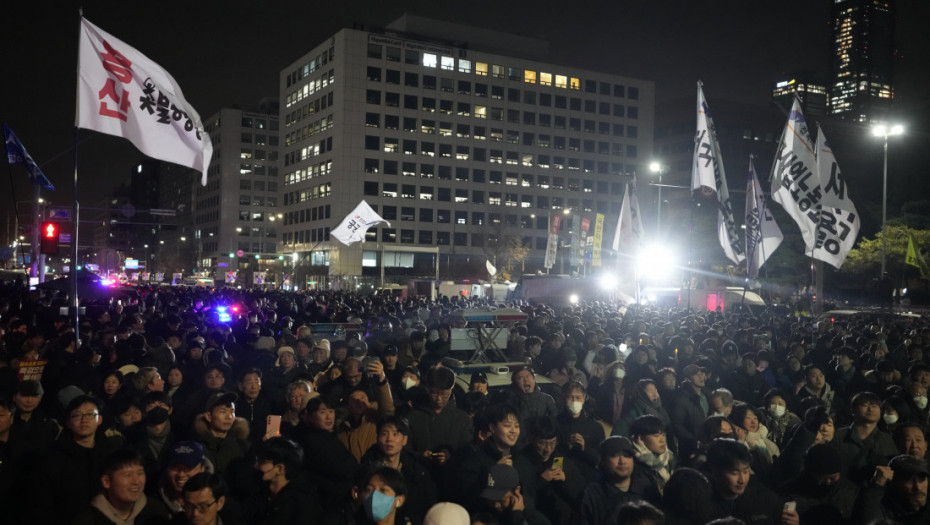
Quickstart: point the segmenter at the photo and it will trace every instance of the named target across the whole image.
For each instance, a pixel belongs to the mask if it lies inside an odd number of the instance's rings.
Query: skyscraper
[[[567,214],[571,227],[602,212],[607,224],[615,224],[625,182],[645,164],[652,152],[654,89],[653,82],[545,62],[548,46],[542,41],[407,16],[382,30],[343,29],[281,71],[282,212],[278,253],[296,254],[298,275],[303,267],[328,267],[328,278],[371,275],[381,261],[386,266],[414,272],[439,266],[444,275],[455,274],[456,261],[475,263],[493,259],[493,247],[514,235],[531,249],[524,270],[540,269],[547,240],[547,221],[552,214]],[[347,247],[329,239],[329,233],[363,198],[392,224],[370,229],[366,243]],[[570,238],[563,222],[562,240]]]
[[[893,83],[893,67],[896,50],[894,44],[895,0],[832,0],[833,46],[830,92],[830,113],[845,119],[861,122],[878,121],[884,119],[891,106],[894,94]]]

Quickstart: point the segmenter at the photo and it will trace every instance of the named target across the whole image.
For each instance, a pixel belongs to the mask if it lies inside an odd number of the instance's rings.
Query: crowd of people
[[[773,311],[728,313],[590,302],[564,307],[453,297],[434,301],[327,291],[292,292],[142,287],[134,294],[86,306],[76,327],[62,309],[68,297],[3,284],[0,295],[0,522],[43,524],[435,524],[570,525],[744,523],[750,525],[930,523],[926,434],[930,380],[930,323],[917,317],[863,314],[833,320],[781,315]],[[462,313],[469,308],[516,308],[527,316],[510,327],[505,366],[462,368],[463,353],[450,344],[455,330],[471,326]],[[499,386],[502,367],[511,380]]]

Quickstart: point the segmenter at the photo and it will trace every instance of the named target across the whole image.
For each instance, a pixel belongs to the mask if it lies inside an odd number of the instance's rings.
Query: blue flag
[[[36,164],[12,130],[4,122],[3,127],[5,144],[7,155],[9,165],[20,164],[24,166],[29,173],[30,180],[35,184],[40,185],[47,190],[54,191],[54,187]]]

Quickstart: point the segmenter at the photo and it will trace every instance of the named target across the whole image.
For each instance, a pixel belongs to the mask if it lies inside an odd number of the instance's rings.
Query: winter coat
[[[708,400],[703,392],[696,393],[692,387],[690,381],[686,380],[678,386],[674,407],[670,415],[672,426],[679,445],[679,457],[686,457],[696,450],[701,427],[707,415]]]
[[[775,525],[780,522],[783,505],[782,499],[774,492],[766,487],[753,476],[750,480],[743,494],[734,499],[725,499],[715,490],[710,500],[710,520],[724,518],[730,516],[740,519],[747,525]]]
[[[641,501],[648,501],[654,504],[658,502],[659,495],[653,492],[653,485],[646,473],[634,467],[629,489],[625,493],[605,479],[589,483],[583,491],[581,499],[581,525],[613,525],[616,521],[616,516],[620,506],[626,503]]]
[[[352,484],[358,468],[358,462],[340,441],[334,432],[311,427],[304,427],[300,425],[297,430],[298,443],[302,445],[305,452],[304,464],[311,477],[319,486],[324,508],[332,510],[349,500]]]
[[[450,452],[458,450],[471,442],[473,434],[473,427],[471,418],[463,411],[455,407],[451,399],[447,404],[438,414],[428,407],[418,406],[411,410],[408,419],[410,430],[408,446],[419,459],[426,450],[436,451],[445,450]]]
[[[399,510],[403,516],[409,518],[411,522],[417,524],[422,523],[426,513],[437,501],[436,483],[422,464],[405,448],[401,453],[401,472],[407,484],[407,493],[406,502]],[[365,453],[360,463],[363,468],[373,467],[382,465],[380,450],[376,444]]]
[[[217,474],[224,476],[231,463],[240,458],[244,458],[250,447],[249,438],[249,425],[245,419],[236,417],[232,427],[223,438],[212,435],[203,413],[195,419],[193,428],[196,441],[200,442],[204,447],[204,456],[212,462]]]
[[[604,427],[596,420],[584,411],[577,419],[568,411],[564,411],[557,417],[559,442],[562,448],[568,451],[568,455],[575,463],[584,476],[586,481],[593,481],[598,463],[600,459],[599,448],[601,442],[606,438]],[[585,443],[584,450],[577,447],[570,447],[569,436],[575,433],[581,434]]]

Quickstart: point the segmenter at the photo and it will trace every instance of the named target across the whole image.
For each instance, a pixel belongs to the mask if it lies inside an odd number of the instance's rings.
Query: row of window
[[[483,126],[475,126],[465,123],[456,123],[426,119],[418,119],[411,117],[399,117],[395,115],[366,112],[365,123],[368,128],[383,128],[387,130],[402,130],[409,133],[420,133],[430,135],[438,135],[443,137],[472,138],[483,141],[500,142],[505,141],[512,144],[520,143],[521,131]],[[638,127],[620,124],[570,118],[567,127],[573,131],[585,130],[593,133],[596,125],[600,134],[622,137],[638,138]],[[522,143],[527,146],[552,147],[563,150],[567,140],[570,149],[576,143],[579,149],[583,139],[554,136],[545,133],[522,132],[523,139]],[[557,119],[557,129],[565,129],[566,119]]]
[[[278,173],[278,169],[277,166],[273,165],[266,166],[262,164],[256,164],[242,163],[240,166],[240,175],[243,176],[251,175],[262,176],[277,177]]]
[[[306,63],[298,67],[289,74],[286,78],[286,85],[289,87],[304,78],[308,77],[320,68],[333,60],[334,56],[334,47],[332,46],[312,58]]]
[[[285,192],[284,197],[284,206],[289,206],[298,203],[305,202],[311,200],[330,196],[332,191],[332,183],[323,183],[312,187],[290,192]]]
[[[277,196],[252,195],[244,194],[240,194],[239,199],[239,204],[246,206],[277,207]]]
[[[261,222],[267,221],[272,222],[276,221],[277,215],[273,212],[268,212],[249,210],[239,210],[238,220],[242,222],[248,221]],[[275,229],[272,228],[267,230],[269,232],[268,236],[272,237],[276,236]],[[245,229],[239,232],[241,236],[247,234],[248,230],[249,229]]]
[[[320,228],[306,230],[302,230],[294,232],[285,232],[283,235],[283,244],[286,246],[293,246],[300,244],[313,243],[330,240],[330,227]],[[316,262],[311,261],[311,264],[320,264]],[[327,260],[324,264],[328,264]]]
[[[437,68],[442,70],[495,78],[500,78],[530,84],[580,90],[582,82],[579,78],[547,72],[507,66],[431,53],[424,53],[411,49],[404,49],[404,63],[411,65],[418,65],[429,68]],[[618,97],[625,97],[636,100],[639,95],[637,87],[592,80],[585,80],[584,85],[585,92]],[[401,51],[399,47],[374,43],[368,43],[368,59],[384,59],[391,62],[401,62]]]
[[[387,153],[402,153],[406,155],[421,155],[430,157],[451,158],[462,160],[488,161],[492,163],[521,164],[525,166],[538,165],[547,168],[552,164],[565,165],[564,157],[555,156],[551,158],[549,154],[522,153],[497,149],[488,149],[459,144],[437,143],[430,141],[419,141],[411,139],[399,139],[395,137],[381,137],[374,135],[365,135],[364,148],[371,151],[383,151]],[[553,149],[565,151],[567,143],[567,151],[616,156],[623,156],[625,150],[628,157],[636,158],[638,151],[637,146],[602,141],[584,140],[569,137],[566,144],[565,137],[556,136],[554,141],[547,135],[541,135],[538,142],[535,133],[525,133],[523,138],[525,146],[538,146],[549,149],[551,143]],[[293,155],[300,156],[300,150]]]
[[[318,206],[309,208],[291,211],[284,214],[284,224],[286,225],[313,221],[331,219],[331,207],[328,203],[327,205]]]
[[[490,164],[496,164],[529,167],[535,166],[546,169],[575,171],[605,175],[631,173],[637,171],[637,165],[568,157],[526,154],[521,156],[510,155],[512,152],[502,152],[507,156],[498,156],[497,150],[491,150]],[[453,172],[450,166],[436,165],[429,163],[401,162],[386,159],[364,158],[364,171],[368,173],[382,173],[386,175],[401,175],[409,177],[418,177],[428,179],[452,180]],[[473,169],[471,180],[477,183],[485,183],[485,169]],[[468,167],[456,167],[455,180],[467,180]],[[635,158],[636,154],[635,146],[627,146],[627,158]],[[286,184],[299,181],[296,174],[290,174]],[[493,174],[501,172],[491,171],[492,177],[491,184],[501,182],[493,180]],[[476,154],[472,160],[484,159],[481,155]]]
[[[624,116],[622,109],[625,104],[620,104],[547,93],[539,93],[533,90],[522,90],[518,88],[508,88],[463,80],[456,80],[449,78],[439,78],[426,74],[421,78],[417,73],[404,73],[404,87],[419,88],[463,95],[474,95],[480,98],[488,98],[502,100],[506,98],[507,102],[517,103],[592,113],[611,114],[612,107],[614,116]],[[400,85],[400,71],[388,70],[383,83],[391,85]],[[382,82],[381,69],[369,67],[367,77],[370,82]]]
[[[466,102],[432,98],[393,92],[368,89],[366,93],[366,104],[383,105],[389,107],[400,107],[403,99],[403,109],[469,117],[473,116],[480,119],[500,120],[531,125],[539,125],[548,127],[560,123],[564,124],[568,117],[537,112],[483,105]],[[586,100],[584,112],[631,119],[638,119],[638,106],[625,106],[621,104],[596,103]],[[571,120],[581,120],[576,118]]]
[[[263,149],[240,148],[240,159],[247,160],[262,160],[277,161],[278,155],[278,150],[273,150],[267,151]]]
[[[289,185],[313,179],[314,178],[327,175],[332,172],[332,161],[328,160],[305,168],[298,169],[293,172],[286,174],[285,179],[285,185]],[[288,200],[287,193],[285,196],[285,205],[291,204]]]
[[[312,101],[307,103],[291,112],[285,115],[285,125],[288,127],[303,119],[307,118],[333,105],[334,97],[334,92],[330,91],[329,93],[324,94]]]
[[[551,196],[542,196],[495,191],[473,190],[462,188],[455,188],[389,183],[380,184],[373,181],[364,181],[363,186],[363,194],[367,196],[445,202],[452,202],[466,204],[516,207],[528,209],[533,208],[543,210],[580,209],[585,212],[607,213],[611,211],[619,211],[619,203],[616,199],[612,201],[597,201],[593,199],[579,199]],[[421,216],[420,222],[432,222],[432,208],[421,208],[421,213],[428,215]]]
[[[272,193],[276,193],[278,190],[278,185],[276,181],[251,180],[251,179],[244,178],[239,181],[240,186],[239,189],[249,191],[266,191]]]
[[[334,121],[333,115],[328,115],[314,121],[304,126],[297,128],[293,131],[285,135],[285,145],[290,146],[314,136],[333,127]]]

